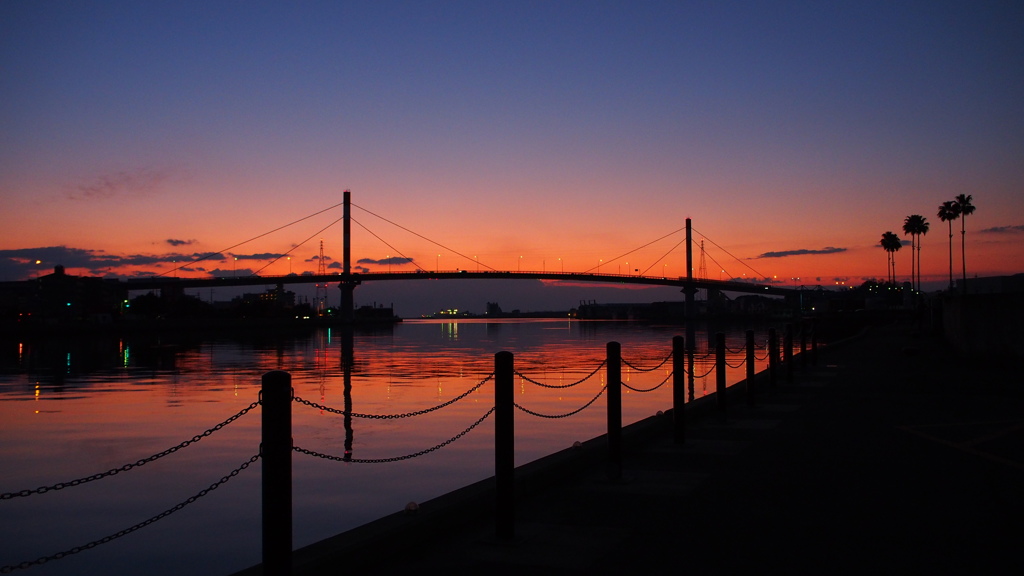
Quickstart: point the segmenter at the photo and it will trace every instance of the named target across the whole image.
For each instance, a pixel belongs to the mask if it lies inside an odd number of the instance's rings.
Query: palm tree
[[[939,207],[937,215],[941,221],[948,222],[949,232],[949,289],[951,293],[953,289],[953,268],[952,245],[953,232],[952,231],[952,221],[960,217],[960,205],[955,201],[944,201]]]
[[[920,291],[920,251],[921,235],[927,233],[929,225],[925,218],[917,213],[906,217],[903,226],[903,233],[911,235],[912,245],[912,272],[911,277],[913,290]],[[915,264],[915,254],[916,256],[916,267]],[[915,268],[916,270],[916,281],[915,278]]]
[[[912,220],[913,216],[907,216],[904,221],[902,228],[904,235],[910,235],[911,239],[911,262],[912,266],[911,279],[912,291],[915,283],[915,260],[914,256],[916,243],[915,238],[914,224]]]
[[[910,234],[912,238],[912,288],[914,285],[914,259],[916,253],[916,291],[920,291],[921,287],[921,268],[920,263],[921,235],[925,234],[929,231],[930,226],[925,217],[915,214],[906,217],[903,227],[904,234]],[[914,240],[916,235],[916,243]]]
[[[963,217],[961,221],[962,257],[962,263],[963,283],[962,290],[966,295],[966,274],[965,251],[965,224],[966,216],[972,214],[975,210],[975,206],[971,203],[972,199],[972,195],[968,195],[960,194],[955,197],[954,201],[957,205],[959,209],[959,214]]]
[[[882,235],[880,243],[881,247],[887,252],[887,272],[889,276],[889,284],[895,284],[895,262],[894,255],[902,246],[902,242],[897,235],[889,230]]]

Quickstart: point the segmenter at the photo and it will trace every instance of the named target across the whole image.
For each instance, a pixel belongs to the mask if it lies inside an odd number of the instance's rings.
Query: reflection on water
[[[669,355],[678,327],[560,320],[412,322],[370,331],[317,330],[300,333],[133,335],[0,342],[0,493],[53,485],[133,463],[199,435],[257,400],[262,374],[275,369],[291,372],[295,395],[328,409],[293,403],[293,435],[296,446],[350,461],[338,462],[294,454],[295,546],[302,546],[493,474],[493,425],[486,422],[456,442],[420,457],[378,465],[355,461],[394,458],[416,453],[455,437],[494,406],[490,382],[447,407],[408,418],[367,418],[426,411],[466,393],[490,376],[496,351],[513,351],[518,373],[516,403],[542,415],[568,414],[590,401],[606,383],[601,365],[608,340],[621,342],[623,359],[639,370],[623,366],[622,381],[637,390],[652,388],[670,376],[671,361],[649,372]],[[0,566],[46,556],[107,536],[175,506],[216,482],[259,451],[259,408],[165,458],[81,486],[0,501]],[[206,574],[228,573],[260,561],[260,472],[258,463],[188,506],[150,526],[78,554],[31,568],[33,574],[135,573],[177,574],[201,568]],[[517,410],[516,463],[521,464],[604,433],[604,404],[600,401],[571,418],[538,418]],[[671,384],[647,393],[623,390],[623,421],[627,424],[671,407]],[[714,359],[704,354],[714,329],[698,330],[694,375],[707,374]],[[695,379],[693,393],[698,397],[714,389],[714,374]],[[742,331],[728,331],[728,348],[742,349]],[[729,382],[743,378],[743,367],[730,369]],[[570,388],[542,388],[530,381],[561,387],[584,379]],[[735,353],[728,360],[737,365],[743,354]]]

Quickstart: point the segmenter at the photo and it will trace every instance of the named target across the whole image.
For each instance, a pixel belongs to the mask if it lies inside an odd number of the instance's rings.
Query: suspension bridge
[[[488,268],[482,271],[478,262],[475,270],[460,269],[452,270],[429,270],[418,267],[412,271],[353,272],[351,256],[352,239],[351,192],[345,190],[343,204],[343,249],[342,272],[326,274],[322,266],[318,274],[280,275],[247,274],[243,276],[192,278],[169,277],[165,275],[146,278],[134,278],[127,281],[127,288],[131,290],[182,290],[187,289],[265,285],[312,284],[325,285],[336,283],[341,292],[340,316],[342,320],[351,320],[354,308],[354,290],[363,283],[386,281],[483,279],[488,280],[545,280],[663,286],[679,287],[686,296],[687,310],[694,310],[694,295],[701,289],[733,292],[783,296],[797,293],[797,289],[762,283],[716,280],[694,276],[692,231],[691,220],[687,217],[685,229],[686,276],[676,277],[639,274],[604,273],[589,271],[584,272],[503,270]]]

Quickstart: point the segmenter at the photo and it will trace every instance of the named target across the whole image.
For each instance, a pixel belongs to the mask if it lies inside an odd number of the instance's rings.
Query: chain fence
[[[53,560],[58,560],[96,547],[127,535],[167,517],[193,503],[219,487],[260,459],[261,455],[256,454],[214,483],[179,504],[135,525],[86,544],[74,547],[48,556],[44,556],[31,561],[25,561],[17,564],[7,565],[0,567],[0,574],[5,574],[43,564]]]
[[[715,364],[711,363],[707,371],[702,374],[698,375],[689,371],[684,370],[687,374],[691,374],[695,378],[704,378],[710,374],[715,368]]]
[[[660,388],[668,382],[673,376],[675,372],[670,372],[661,382],[653,387],[644,389],[634,387],[624,382],[621,384],[625,387],[635,392],[642,393],[652,392]]]
[[[302,398],[298,396],[293,396],[293,401],[322,411],[355,418],[372,419],[399,419],[413,417],[430,413],[441,409],[451,405],[463,399],[480,388],[494,377],[493,371],[479,383],[462,394],[443,403],[433,407],[417,411],[397,414],[366,414],[347,411],[319,404]]]
[[[356,463],[388,463],[412,459],[438,450],[460,439],[482,423],[496,410],[492,406],[484,415],[468,427],[453,437],[441,443],[429,448],[407,455],[394,457],[375,459],[360,459],[352,458],[348,455],[342,456],[330,455],[299,447],[294,445],[292,449],[296,452],[327,460]]]
[[[530,383],[544,388],[553,389],[564,389],[573,387],[587,381],[599,372],[606,364],[608,360],[603,360],[593,371],[586,376],[572,383],[563,385],[553,385],[541,382],[526,376],[517,370],[514,370],[514,374],[523,380]]]
[[[745,358],[740,360],[738,364],[734,365],[730,363],[727,361],[724,363],[730,368],[737,369],[741,367],[745,364],[746,360]]]
[[[180,510],[217,489],[261,458],[261,454],[256,454],[214,483],[179,504],[135,525],[86,544],[32,560],[0,567],[1,575],[43,564],[88,550],[139,530]],[[40,487],[34,489],[0,493],[0,501],[55,491],[84,484],[132,470],[181,450],[211,435],[245,415],[261,404],[261,400],[257,400],[222,422],[170,448],[123,466],[73,480]],[[495,412],[493,405],[486,413],[456,435],[436,445],[407,455],[376,459],[354,458],[349,454],[338,456],[296,446],[291,447],[295,452],[327,460],[354,463],[387,463],[407,460],[428,454],[454,443],[479,426]],[[458,396],[431,408],[398,414],[369,414],[352,412],[323,405],[293,395],[293,401],[322,411],[357,418],[385,420],[407,418],[431,413],[451,405],[471,395],[495,377],[493,371],[474,386]],[[608,389],[602,385],[600,390],[581,407],[562,414],[544,414],[514,403],[517,409],[532,416],[548,419],[561,419],[573,416],[592,406]],[[594,370],[579,380],[563,385],[552,385],[529,377],[518,371],[513,373],[524,381],[547,389],[564,389],[574,387],[591,379],[606,366],[608,360],[603,360]],[[655,366],[645,369],[622,358],[624,365],[637,372],[652,372],[661,368],[674,356],[670,353]],[[621,382],[624,387],[638,393],[652,392],[660,388],[672,379],[674,373],[670,372],[661,382],[649,388],[640,388]],[[687,371],[693,377],[705,378],[717,367],[712,362],[706,372],[699,376]],[[710,350],[702,356],[690,356],[691,361],[708,359],[715,353]],[[755,358],[762,361],[769,357],[767,344],[754,347],[765,351],[764,356]],[[725,363],[734,370],[744,365],[746,358],[735,365]],[[743,350],[728,350],[734,354]]]
[[[29,490],[25,490],[0,494],[0,501],[58,490],[77,486],[132,470],[176,452],[181,449],[199,441],[228,425],[255,408],[261,403],[257,401],[251,404],[226,420],[186,441],[153,455],[105,472],[98,473],[66,482],[62,482]]]
[[[641,368],[634,365],[625,359],[621,359],[622,363],[634,370],[638,372],[650,372],[658,369],[665,365],[668,361],[672,359],[674,353],[670,352],[665,358],[660,361],[660,363],[653,367],[649,368]]]
[[[557,419],[570,417],[583,411],[591,405],[606,391],[607,387],[602,387],[598,394],[580,408],[564,414],[554,415],[547,415],[533,411],[522,406],[517,403],[514,403],[515,407],[520,410],[535,417],[550,419]]]

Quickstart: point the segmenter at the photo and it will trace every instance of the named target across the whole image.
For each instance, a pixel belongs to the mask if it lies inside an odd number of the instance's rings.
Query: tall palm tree
[[[889,278],[889,284],[895,284],[895,262],[894,255],[902,246],[902,242],[897,235],[890,231],[886,231],[881,238],[880,244],[887,254],[887,271]]]
[[[905,234],[910,234],[912,239],[912,287],[914,284],[914,259],[916,253],[916,291],[920,291],[921,287],[921,268],[920,263],[921,235],[925,234],[929,231],[930,226],[925,217],[915,214],[906,217],[903,226],[903,230]]]
[[[966,274],[965,251],[965,224],[966,216],[971,214],[975,211],[975,207],[972,203],[972,195],[968,195],[960,194],[955,197],[954,202],[959,206],[959,212],[962,217],[961,222],[962,265],[963,281],[962,291],[966,294]]]
[[[944,201],[939,207],[937,215],[941,221],[948,222],[949,232],[949,289],[951,293],[953,289],[953,268],[952,245],[953,232],[952,231],[952,221],[960,217],[960,205],[954,201]]]
[[[911,239],[911,265],[912,263],[911,280],[912,290],[914,289],[915,283],[915,258],[914,258],[916,242],[915,235],[916,234],[913,220],[914,216],[907,216],[904,221],[902,228],[904,235],[910,235]]]

